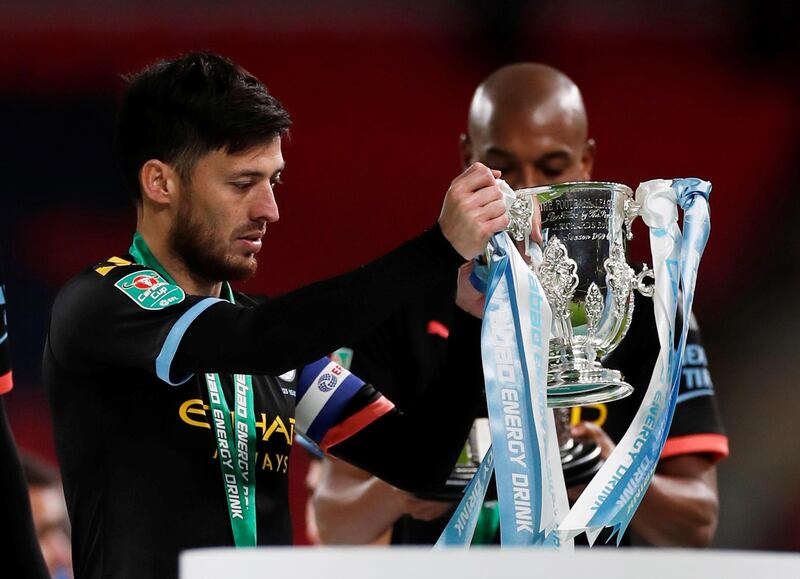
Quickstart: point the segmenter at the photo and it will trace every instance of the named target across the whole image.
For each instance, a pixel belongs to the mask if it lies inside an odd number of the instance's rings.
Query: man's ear
[[[142,167],[139,174],[139,182],[143,199],[158,205],[172,204],[177,184],[177,174],[171,166],[157,159],[149,159]]]
[[[462,164],[462,169],[466,169],[472,164],[473,152],[473,147],[469,135],[464,133],[460,135],[459,146]]]
[[[581,161],[586,180],[591,180],[591,176],[595,159],[596,151],[596,144],[595,140],[590,138],[586,142],[582,156]]]

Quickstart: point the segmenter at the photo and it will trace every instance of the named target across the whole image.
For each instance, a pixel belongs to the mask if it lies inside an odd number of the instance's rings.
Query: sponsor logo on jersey
[[[289,447],[293,445],[295,433],[295,419],[291,417],[283,417],[277,414],[273,416],[263,412],[257,412],[255,421],[257,439],[259,443],[258,449],[255,454],[257,470],[268,471],[284,475],[288,474]],[[184,401],[180,406],[178,412],[181,421],[189,426],[211,430],[213,421],[210,406],[200,398],[192,398]],[[213,447],[213,452],[210,456],[214,462],[218,461],[218,449]]]
[[[318,387],[320,391],[324,392],[328,392],[334,389],[338,382],[337,378],[333,374],[329,373],[326,373],[319,377],[318,383]]]
[[[147,310],[159,310],[182,302],[185,298],[185,294],[180,287],[169,283],[154,270],[145,270],[131,273],[116,281],[115,286],[132,300],[140,307]]]
[[[682,371],[682,378],[679,394],[677,398],[677,404],[698,397],[714,395],[714,389],[710,373],[707,366],[708,362],[704,348],[698,344],[687,344],[684,356],[684,365]]]

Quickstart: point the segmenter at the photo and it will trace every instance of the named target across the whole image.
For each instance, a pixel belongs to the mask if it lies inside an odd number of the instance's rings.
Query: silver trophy
[[[634,310],[634,290],[651,297],[654,289],[644,281],[654,273],[646,266],[637,274],[627,261],[626,244],[632,237],[631,223],[638,214],[639,206],[634,202],[632,191],[625,185],[601,182],[576,182],[516,190],[516,199],[509,212],[512,222],[508,231],[517,242],[529,238],[536,203],[540,205],[543,246],[540,259],[534,259],[531,265],[540,280],[553,314],[548,372],[548,406],[560,408],[617,400],[631,394],[632,388],[618,370],[604,368],[600,360],[621,342],[630,326]]]
[[[567,487],[587,483],[602,466],[600,450],[594,443],[572,438],[570,434],[570,407],[616,400],[629,395],[633,390],[619,371],[603,367],[601,359],[621,342],[630,326],[634,310],[634,290],[651,297],[655,289],[644,281],[654,273],[646,266],[637,274],[627,261],[626,244],[632,237],[631,225],[639,210],[630,188],[622,184],[599,182],[575,182],[516,190],[509,212],[511,222],[507,230],[519,249],[531,257],[530,263],[541,283],[552,311],[552,320],[548,370],[548,406],[555,409],[555,421],[562,466]],[[424,498],[457,500],[475,472],[489,442],[487,419],[479,419],[475,424],[460,462],[454,469],[445,488]],[[534,215],[540,210],[543,245],[540,253],[531,243]],[[493,498],[494,488],[489,488],[488,497]]]
[[[616,400],[629,395],[633,389],[619,371],[603,367],[601,359],[620,343],[629,329],[634,311],[634,290],[651,297],[654,290],[644,280],[654,274],[646,265],[639,274],[627,263],[626,244],[632,237],[631,225],[640,210],[629,187],[620,184],[600,182],[576,182],[516,190],[516,198],[509,211],[511,219],[509,233],[516,242],[525,242],[526,252],[532,256],[531,265],[540,280],[553,314],[548,371],[548,406],[554,408],[561,461],[567,486],[588,482],[602,464],[599,447],[590,442],[571,438],[569,407]],[[540,212],[543,247],[540,255],[531,250],[530,235],[537,204]]]

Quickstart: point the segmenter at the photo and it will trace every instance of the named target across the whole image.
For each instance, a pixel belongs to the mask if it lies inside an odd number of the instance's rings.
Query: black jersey
[[[54,305],[44,359],[44,377],[54,418],[55,438],[73,530],[74,567],[77,577],[174,577],[177,573],[177,553],[186,548],[234,544],[211,422],[205,373],[218,372],[225,399],[234,401],[234,372],[252,374],[257,437],[256,474],[256,516],[258,545],[288,544],[292,537],[288,506],[288,460],[295,430],[302,431],[330,452],[405,488],[436,488],[450,471],[440,465],[456,459],[480,398],[480,386],[468,387],[467,378],[480,364],[464,370],[452,363],[453,373],[415,407],[402,414],[378,392],[320,355],[375,324],[392,311],[385,301],[422,291],[442,278],[454,276],[461,260],[436,229],[354,273],[271,300],[256,300],[237,293],[233,303],[215,298],[187,295],[156,268],[133,263],[133,257],[114,258],[83,271],[61,291]],[[480,323],[464,318],[454,349],[474,355]],[[398,273],[413,266],[418,275],[412,281]],[[429,427],[434,423],[442,428],[431,437]],[[439,412],[449,402],[454,412]],[[340,307],[344,295],[351,306]]]
[[[447,327],[453,311],[454,286],[443,283],[423,300],[405,307],[378,328],[367,338],[349,346],[353,350],[351,369],[366,380],[380,379],[382,392],[401,408],[414,403],[414,396],[425,390],[442,370],[440,361],[447,350]],[[661,458],[690,453],[703,453],[717,460],[728,455],[728,443],[721,423],[705,354],[697,325],[694,321],[689,329],[679,396],[669,435]],[[615,443],[619,442],[629,426],[643,399],[659,350],[652,300],[637,294],[632,324],[621,345],[602,362],[609,367],[620,370],[628,382],[634,386],[634,393],[623,400],[572,408],[572,424],[583,420],[594,422],[603,427]],[[404,515],[395,525],[391,541],[398,544],[433,544],[450,518],[448,514],[432,522],[420,521]],[[406,375],[413,376],[415,388],[400,387]]]

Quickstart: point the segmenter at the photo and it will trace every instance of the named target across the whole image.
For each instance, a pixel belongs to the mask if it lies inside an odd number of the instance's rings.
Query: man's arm
[[[341,441],[330,444],[327,449],[331,454],[365,470],[402,489],[418,492],[437,490],[451,472],[467,437],[472,423],[479,409],[483,386],[480,353],[480,321],[459,309],[454,318],[449,340],[447,359],[433,383],[423,395],[403,412],[396,408]]]
[[[429,521],[440,517],[452,507],[452,503],[419,499],[345,462],[327,457],[322,461],[320,477],[312,498],[317,528],[322,542],[326,544],[361,544],[380,543],[391,533],[394,523],[405,514],[419,520]],[[368,376],[375,374],[391,378],[386,372],[389,361],[386,357],[397,356],[402,349],[402,342],[397,343],[397,337],[389,339],[389,345],[376,346],[376,340],[372,337],[357,350],[356,356],[365,364]],[[469,275],[472,268],[470,263],[459,270],[459,289],[456,300],[458,307],[478,318],[482,313],[484,296],[469,285]],[[401,387],[399,376],[387,381],[396,389]]]
[[[123,286],[121,277],[135,273],[140,266],[105,267],[81,276],[62,290],[54,304],[49,344],[57,361],[66,368],[138,368],[149,370],[167,383],[180,383],[196,372],[265,374],[278,375],[313,362],[343,344],[360,338],[408,300],[421,296],[464,263],[464,256],[478,254],[493,233],[503,229],[508,222],[502,197],[491,170],[477,164],[455,179],[448,190],[438,226],[385,256],[347,274],[294,291],[255,307],[240,307],[212,297],[185,296],[180,288],[166,284],[158,289],[180,297],[171,303],[143,305]],[[86,336],[92,336],[92,344],[86,344]]]
[[[0,547],[4,569],[12,576],[35,578],[47,578],[48,574],[39,546],[33,522],[27,487],[5,413],[2,398],[0,398],[0,521],[2,525],[0,529],[6,538]]]
[[[342,344],[355,341],[385,319],[411,296],[421,296],[447,276],[454,275],[464,260],[480,253],[493,233],[500,231],[509,223],[503,200],[494,178],[500,174],[476,163],[454,180],[447,193],[437,227],[389,254],[353,272],[294,291],[248,311],[234,312],[223,304],[210,307],[192,323],[181,342],[172,369],[177,374],[206,371],[279,374],[304,365],[327,354]],[[230,337],[209,349],[207,342],[222,334]]]
[[[632,530],[647,543],[655,546],[708,547],[713,539],[718,519],[718,497],[715,459],[710,455],[699,452],[669,457],[661,460],[649,487],[631,523]],[[602,457],[607,458],[616,446],[600,426],[584,422],[573,428],[572,435],[576,437],[590,438],[600,446]]]
[[[419,499],[345,462],[326,458],[323,462],[320,480],[312,499],[320,538],[323,544],[351,544],[355,545],[381,543],[398,519],[405,515],[409,515],[418,520],[429,521],[440,517],[453,507],[453,503]]]
[[[303,430],[327,452],[373,474],[397,487],[414,492],[437,491],[448,477],[462,449],[472,423],[480,407],[483,385],[480,349],[480,320],[464,310],[481,313],[479,305],[483,298],[469,283],[470,265],[465,265],[460,272],[458,304],[454,316],[445,359],[423,394],[401,411],[369,385],[363,385],[337,413],[336,423],[331,422],[332,415],[326,408],[340,408],[346,392],[351,391],[360,380],[339,368],[328,370],[330,363],[318,362],[302,370],[298,389],[297,429]],[[331,392],[329,384],[334,373],[342,384],[322,409],[305,401],[308,394],[313,401],[320,397],[316,390]]]
[[[4,286],[0,276],[0,532],[6,538],[0,542],[0,560],[3,570],[13,576],[36,578],[46,578],[48,574],[38,543],[33,521],[28,492],[16,447],[5,411],[2,395],[11,390],[12,386],[11,361],[6,321]]]
[[[684,455],[664,459],[659,463],[656,474],[631,524],[636,534],[649,544],[661,546],[707,547],[711,544],[717,527],[719,506],[718,499],[716,467],[711,458],[703,455]]]
[[[324,544],[345,544],[360,545],[372,543],[381,538],[406,511],[397,494],[402,492],[364,471],[342,461],[326,457],[321,466],[322,470],[319,483],[312,498],[320,540]]]

